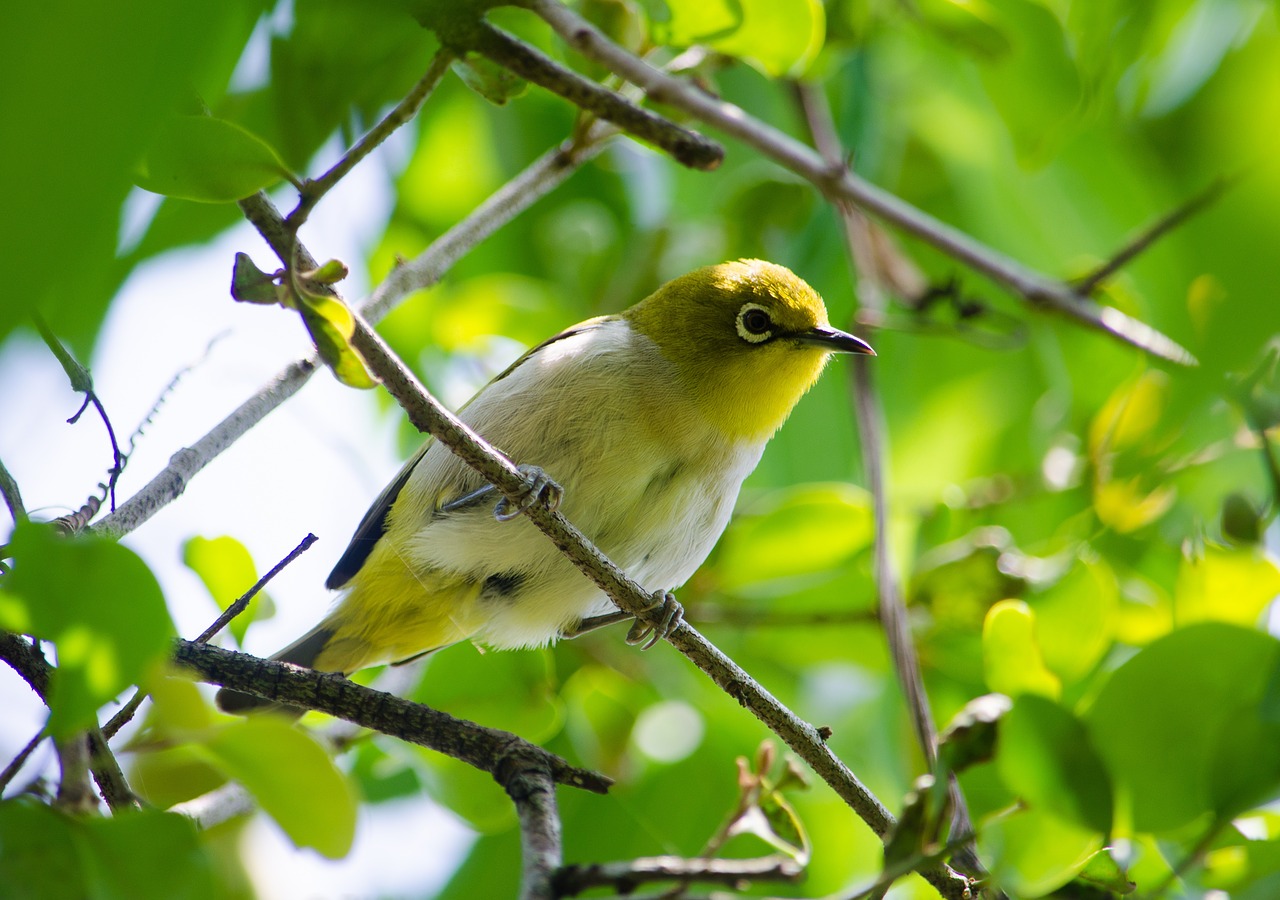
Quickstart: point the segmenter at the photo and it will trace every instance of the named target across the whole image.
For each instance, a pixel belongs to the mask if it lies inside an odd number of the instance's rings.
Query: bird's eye
[[[738,314],[736,323],[739,336],[744,340],[750,343],[757,344],[766,341],[771,337],[774,324],[772,318],[764,308],[756,304],[748,303],[743,306]]]

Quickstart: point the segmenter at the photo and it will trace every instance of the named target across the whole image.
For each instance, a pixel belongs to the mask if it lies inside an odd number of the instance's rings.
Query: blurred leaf
[[[1078,875],[1079,880],[1087,884],[1094,885],[1104,890],[1123,895],[1133,892],[1135,886],[1108,850],[1104,848],[1093,855]]]
[[[983,629],[983,656],[987,687],[992,690],[1016,698],[1024,694],[1039,695],[1056,700],[1061,694],[1061,680],[1045,666],[1036,635],[1035,615],[1027,604],[1021,601],[1005,600],[994,605],[987,614]]]
[[[736,592],[750,587],[752,593],[780,594],[792,590],[794,580],[821,575],[869,545],[874,534],[869,495],[861,489],[847,484],[824,485],[803,485],[775,492],[749,512],[736,518],[724,536],[717,569],[724,589]]]
[[[5,871],[5,897],[57,900],[73,897],[203,900],[224,895],[222,878],[198,843],[195,825],[186,817],[146,810],[109,818],[73,819],[27,799],[0,801],[0,867]]]
[[[387,747],[377,737],[357,743],[354,749],[355,760],[351,768],[351,775],[359,787],[361,797],[368,803],[378,803],[418,795],[423,787],[416,762],[411,752],[394,741],[388,742],[393,746]]]
[[[53,641],[57,648],[57,667],[51,676],[49,731],[63,737],[96,722],[96,710],[131,684],[135,684],[168,654],[175,631],[156,577],[136,554],[113,541],[91,535],[63,538],[47,525],[28,522],[17,526],[9,547],[16,564],[0,587],[0,627]]]
[[[991,871],[997,884],[1011,894],[1020,898],[1034,898],[1044,896],[1068,882],[1080,872],[1102,845],[1102,836],[1094,831],[1072,824],[1049,813],[1037,810],[1022,810],[1006,817],[998,817],[982,825],[979,832],[979,847],[987,851],[991,860]]]
[[[704,44],[721,53],[742,58],[770,76],[801,75],[822,46],[825,35],[825,15],[823,5],[815,0],[679,0],[665,0],[672,16],[658,31],[661,42],[682,46]]]
[[[528,87],[527,81],[513,74],[506,68],[483,57],[474,54],[456,61],[451,65],[462,81],[475,92],[490,102],[501,106],[524,94]]]
[[[1035,615],[1035,632],[1047,667],[1068,683],[1081,679],[1097,665],[1113,642],[1116,627],[1119,587],[1114,574],[1104,559],[1079,560],[1061,579],[1043,591],[1029,597],[1028,602]]]
[[[564,721],[564,707],[555,691],[549,653],[540,650],[484,653],[466,644],[446,649],[432,657],[413,699],[463,718],[515,733],[534,743],[542,743],[560,730]],[[503,691],[494,691],[494,684],[504,685]]]
[[[5,142],[0,157],[6,211],[3,244],[22,264],[8,273],[8,302],[0,305],[0,339],[35,306],[83,359],[88,356],[107,304],[125,274],[115,263],[121,206],[130,189],[131,171],[164,117],[194,89],[212,103],[220,97],[263,5],[262,0],[200,1],[178,4],[155,0],[137,0],[123,15],[119,8],[61,1],[39,7],[6,4],[3,31],[23,39],[9,41],[0,57],[0,85],[5,86],[3,104],[12,139]],[[67,264],[66,247],[75,247],[74,264]],[[111,48],[111,65],[102,65],[105,47]]]
[[[346,855],[354,838],[357,800],[347,779],[337,769],[326,751],[312,738],[289,723],[267,714],[220,726],[194,747],[226,776],[241,783],[298,847],[311,847],[329,859]]]
[[[1280,569],[1272,558],[1259,548],[1249,547],[1230,549],[1208,544],[1198,559],[1183,558],[1179,571],[1174,596],[1174,610],[1177,621],[1181,624],[1211,620],[1250,626],[1256,624],[1265,607],[1280,594]]]
[[[1100,758],[1091,746],[1083,724],[1068,711],[1051,700],[1031,693],[1016,697],[1013,707],[1000,723],[996,763],[1002,779],[1032,809],[1044,811],[1104,835],[1111,831],[1113,801],[1110,781]]]
[[[276,283],[275,276],[258,269],[249,256],[242,252],[237,252],[234,259],[231,289],[231,296],[235,301],[269,305],[286,305],[282,296],[281,286]]]
[[[209,538],[197,536],[187,540],[183,546],[183,563],[198,576],[220,609],[225,610],[258,581],[257,569],[247,548],[235,538],[228,536]],[[264,589],[254,596],[244,611],[230,622],[228,628],[241,646],[248,627],[255,621],[272,618],[275,611],[274,603]]]
[[[273,148],[264,141],[233,122],[208,116],[190,115],[174,117],[163,124],[140,164],[135,183],[144,189],[164,195],[201,202],[220,203],[240,200],[289,176],[289,172]]]
[[[1121,533],[1133,532],[1154,522],[1164,515],[1172,507],[1176,494],[1172,487],[1162,486],[1149,491],[1143,487],[1142,479],[1134,478],[1126,480],[1110,480],[1096,484],[1094,491],[1094,506],[1100,521]]]
[[[1214,761],[1228,735],[1248,735],[1250,717],[1268,730],[1273,719],[1264,716],[1259,703],[1280,659],[1280,643],[1267,635],[1230,625],[1207,622],[1182,628],[1152,643],[1114,672],[1083,717],[1093,744],[1105,762],[1119,796],[1130,805],[1128,817],[1140,831],[1164,831],[1182,826],[1203,814],[1220,815],[1228,811],[1225,797],[1262,789],[1271,777],[1269,758],[1260,759],[1259,769],[1245,774],[1244,781],[1215,789]]]

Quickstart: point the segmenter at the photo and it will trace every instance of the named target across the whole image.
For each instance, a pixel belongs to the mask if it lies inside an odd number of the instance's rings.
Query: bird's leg
[[[628,644],[634,645],[643,643],[642,650],[649,649],[675,629],[683,619],[683,608],[670,591],[657,591],[652,596],[653,603],[644,609],[645,614],[658,609],[657,622],[651,623],[624,611],[619,611],[582,619],[569,629],[561,633],[561,638],[570,639],[627,620],[634,620],[626,639]]]
[[[504,495],[494,507],[494,517],[500,521],[510,521],[538,502],[542,502],[548,510],[555,510],[559,505],[563,496],[563,488],[539,467],[528,465],[521,465],[517,467],[526,480],[526,486],[520,497],[513,506]]]
[[[514,511],[505,496],[500,498],[494,508],[494,517],[500,521],[509,521],[517,517],[525,510],[540,500],[545,503],[548,509],[553,510],[558,507],[563,495],[563,488],[538,467],[522,465],[517,467],[526,480],[526,487]],[[442,505],[439,510],[446,513],[452,513],[477,504],[498,490],[491,484],[486,484],[476,490]]]
[[[576,624],[561,632],[561,638],[572,639],[620,622],[635,619],[631,614],[619,610],[615,612],[581,619]]]
[[[642,650],[649,649],[672,632],[683,620],[683,608],[670,591],[658,590],[652,596],[652,604],[644,609],[645,619],[637,616],[626,637],[626,642],[631,645],[641,645]],[[652,620],[648,620],[648,614],[656,611]]]

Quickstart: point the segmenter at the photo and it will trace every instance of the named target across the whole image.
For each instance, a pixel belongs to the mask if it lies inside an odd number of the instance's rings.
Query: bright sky
[[[374,394],[341,387],[327,372],[318,372],[300,392],[193,479],[185,494],[123,541],[146,560],[160,580],[180,634],[191,638],[210,623],[218,612],[200,581],[181,563],[182,545],[191,536],[233,535],[248,547],[260,571],[270,568],[310,531],[321,540],[277,578],[269,589],[278,607],[276,618],[254,625],[246,649],[266,656],[314,625],[331,600],[322,583],[369,503],[401,464],[395,446],[396,417],[376,409]],[[91,365],[97,390],[123,442],[176,372],[198,362],[171,394],[142,439],[117,487],[118,500],[126,500],[163,468],[171,454],[195,441],[290,362],[308,353],[308,337],[296,316],[281,309],[234,303],[228,293],[234,252],[247,251],[264,271],[274,269],[277,262],[247,224],[203,248],[169,253],[135,273],[114,304]],[[263,898],[289,898],[428,895],[441,885],[471,841],[471,831],[424,796],[364,809],[353,852],[336,863],[295,848],[274,824],[260,815],[245,832],[250,870]],[[35,337],[24,334],[0,345],[0,387],[5,397],[0,456],[17,481],[33,518],[50,519],[76,508],[102,479],[112,459],[102,422],[88,411],[75,427],[64,422],[81,404],[55,360]],[[337,257],[352,266],[352,277],[338,287],[352,300],[369,292],[362,262],[389,214],[390,194],[385,167],[372,157],[319,205],[302,236],[318,258]],[[45,709],[11,669],[0,667],[0,768],[42,727]],[[40,773],[57,777],[52,751],[47,743],[9,788],[19,789]],[[201,363],[210,336],[224,334]],[[400,839],[412,834],[412,853]]]

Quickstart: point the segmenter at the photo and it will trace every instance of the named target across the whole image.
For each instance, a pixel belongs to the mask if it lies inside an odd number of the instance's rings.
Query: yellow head
[[[779,428],[802,395],[815,382],[831,352],[875,353],[860,339],[830,327],[822,298],[804,281],[782,266],[759,260],[740,260],[695,270],[668,283],[622,314],[636,331],[651,339],[674,366],[705,417],[731,437],[764,441]]]

